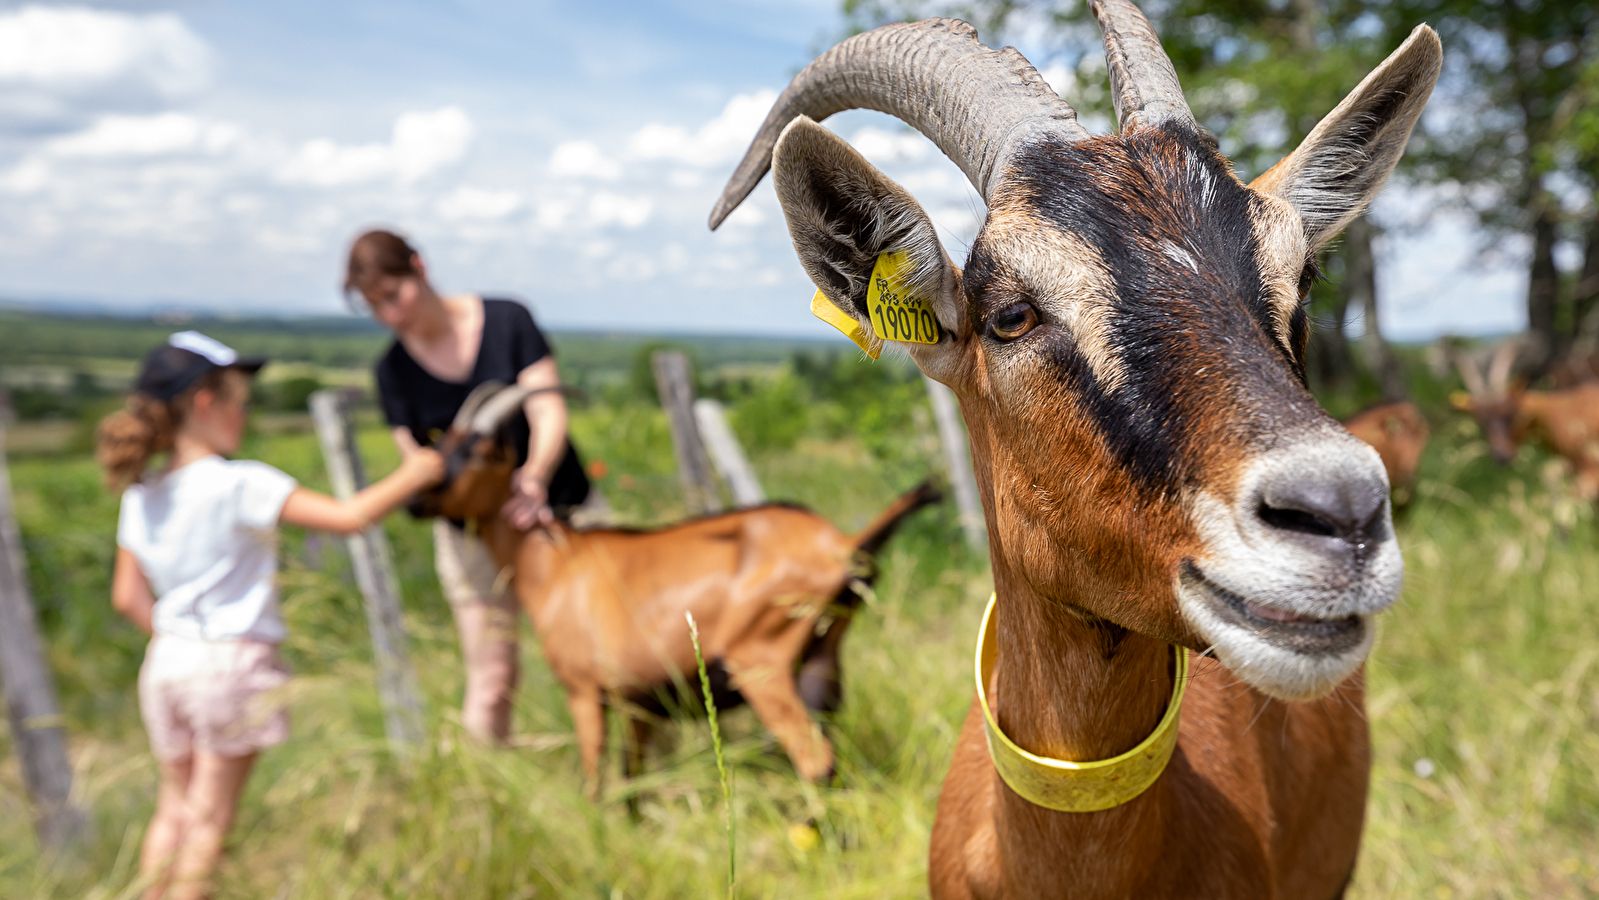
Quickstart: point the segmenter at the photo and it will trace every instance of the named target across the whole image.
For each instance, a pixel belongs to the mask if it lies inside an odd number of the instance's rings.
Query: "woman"
[[[362,233],[350,249],[344,289],[361,293],[375,318],[394,333],[395,340],[375,368],[384,415],[403,454],[430,445],[445,432],[471,390],[486,381],[515,382],[534,389],[559,387],[560,380],[552,350],[525,307],[517,302],[468,294],[441,296],[429,282],[423,259],[403,238],[386,230]],[[509,734],[511,703],[518,676],[518,624],[515,601],[485,546],[458,523],[437,521],[434,526],[436,570],[458,626],[466,669],[466,689],[462,717],[467,731],[485,742],[502,744]],[[590,486],[567,434],[567,411],[561,393],[550,390],[532,394],[510,425],[518,454],[518,467],[504,514],[515,527],[524,530],[566,515],[586,500]]]
[[[139,677],[139,706],[161,774],[157,805],[141,850],[141,875],[148,879],[147,900],[203,897],[258,752],[287,739],[288,716],[274,694],[288,679],[276,648],[286,635],[277,596],[277,526],[282,523],[341,533],[356,533],[444,475],[442,459],[433,451],[411,454],[396,472],[343,502],[298,486],[292,477],[262,462],[225,459],[238,450],[244,429],[251,377],[265,361],[239,359],[235,351],[197,332],[182,332],[146,356],[135,391],[123,409],[104,418],[97,431],[97,455],[109,488],[122,493],[112,591],[113,606],[152,638]],[[170,454],[162,471],[142,478],[153,455]]]

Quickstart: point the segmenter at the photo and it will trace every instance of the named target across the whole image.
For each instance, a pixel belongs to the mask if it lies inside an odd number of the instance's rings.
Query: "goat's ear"
[[[935,377],[952,357],[956,340],[969,331],[958,271],[945,254],[930,218],[910,194],[870,164],[846,142],[808,117],[798,117],[785,128],[773,150],[773,180],[800,262],[830,308],[817,313],[847,331],[858,325],[859,342],[875,356],[881,342],[895,335],[876,333],[868,305],[868,290],[879,257],[898,252],[898,280],[907,295],[927,301],[940,327],[937,343],[902,343],[921,367]]]
[[[1441,43],[1432,28],[1417,25],[1405,42],[1371,73],[1336,108],[1321,121],[1298,148],[1254,181],[1250,187],[1286,200],[1301,216],[1311,248],[1319,249],[1336,237],[1349,222],[1360,215],[1380,190],[1397,163],[1438,78],[1442,56]]]

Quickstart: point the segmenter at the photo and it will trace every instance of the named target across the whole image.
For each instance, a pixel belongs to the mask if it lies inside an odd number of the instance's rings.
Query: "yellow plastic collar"
[[[1176,664],[1175,686],[1165,713],[1154,731],[1133,749],[1110,759],[1087,762],[1074,762],[1038,756],[1021,748],[1002,732],[987,702],[986,690],[997,654],[997,634],[992,625],[996,597],[991,596],[978,636],[975,671],[978,699],[984,715],[989,755],[1002,779],[1021,797],[1038,806],[1064,812],[1089,812],[1109,809],[1132,800],[1150,787],[1165,769],[1177,742],[1180,710],[1188,678],[1188,655],[1182,647],[1174,645]]]

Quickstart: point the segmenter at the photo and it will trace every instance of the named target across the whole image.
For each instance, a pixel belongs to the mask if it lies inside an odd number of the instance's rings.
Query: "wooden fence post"
[[[743,507],[755,506],[765,502],[765,496],[757,477],[729,424],[722,404],[708,397],[694,400],[693,409],[696,422],[718,472],[727,483],[737,505]]]
[[[344,537],[357,581],[363,596],[378,676],[378,685],[388,739],[395,750],[407,751],[424,740],[423,709],[415,674],[409,662],[407,640],[400,611],[400,596],[388,541],[380,523],[374,523],[362,532]],[[346,500],[366,484],[355,439],[357,434],[342,392],[326,388],[310,395],[309,402],[334,496]]]
[[[679,351],[655,351],[651,359],[661,404],[667,415],[687,506],[691,514],[719,513],[722,508],[717,486],[692,407],[695,391],[687,357]]]
[[[961,526],[969,545],[975,550],[983,550],[987,548],[986,526],[979,498],[964,427],[953,392],[944,385],[924,376],[924,378],[945,453],[948,472]]]
[[[10,480],[5,461],[5,422],[0,420],[0,681],[3,685],[12,742],[19,759],[23,781],[34,809],[36,834],[41,847],[50,852],[59,851],[80,839],[87,826],[87,816],[70,801],[73,776],[67,750],[67,742],[51,673],[35,619],[21,539],[11,500]]]

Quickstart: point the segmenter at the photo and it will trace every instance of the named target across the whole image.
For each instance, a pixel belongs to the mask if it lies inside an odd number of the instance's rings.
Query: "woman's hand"
[[[525,465],[514,472],[512,480],[513,493],[502,509],[502,515],[518,530],[526,531],[538,524],[547,524],[555,520],[547,501],[547,488],[542,478],[529,466]]]

